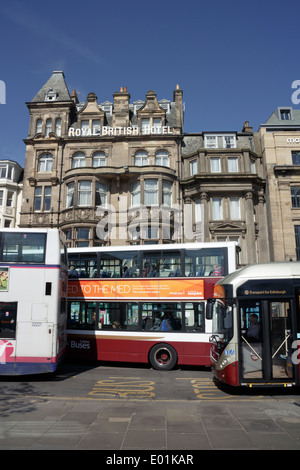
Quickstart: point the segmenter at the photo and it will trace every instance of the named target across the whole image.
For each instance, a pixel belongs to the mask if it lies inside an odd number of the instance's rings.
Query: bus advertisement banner
[[[8,291],[8,284],[9,272],[9,268],[7,267],[2,267],[1,265],[0,270],[0,291]]]
[[[75,299],[96,299],[100,298],[118,300],[125,299],[143,299],[147,298],[154,299],[172,299],[176,300],[185,299],[204,299],[204,279],[182,279],[178,280],[164,279],[129,279],[125,280],[121,279],[100,279],[94,280],[80,279],[75,281],[69,280],[68,285],[68,298]]]

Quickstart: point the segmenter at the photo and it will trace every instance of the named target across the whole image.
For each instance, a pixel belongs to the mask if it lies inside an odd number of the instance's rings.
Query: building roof
[[[52,91],[55,93],[56,97],[53,101],[72,101],[65,81],[64,73],[61,71],[53,71],[52,75],[42,88],[39,91],[31,101],[32,102],[42,102],[49,101],[45,98],[47,98],[48,93]]]
[[[298,128],[300,125],[300,109],[294,109],[290,106],[281,106],[276,108],[266,122],[261,125],[263,127],[272,127],[281,128],[279,127],[289,128],[297,126]],[[285,118],[282,117],[285,116]]]

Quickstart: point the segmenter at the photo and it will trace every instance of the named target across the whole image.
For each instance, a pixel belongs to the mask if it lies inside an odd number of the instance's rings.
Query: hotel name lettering
[[[173,135],[173,129],[169,126],[163,126],[159,127],[155,126],[150,127],[143,127],[141,131],[138,127],[112,127],[104,126],[100,129],[92,129],[88,128],[86,129],[76,129],[72,127],[69,128],[68,135],[70,137],[92,136],[96,137],[103,136],[119,136],[142,135]]]

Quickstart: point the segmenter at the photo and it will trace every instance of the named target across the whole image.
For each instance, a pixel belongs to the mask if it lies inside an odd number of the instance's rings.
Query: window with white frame
[[[212,135],[204,135],[204,147],[209,149],[210,148],[236,148],[236,135],[234,134],[216,134]]]
[[[213,198],[212,199],[212,216],[213,220],[222,220],[223,218],[223,217],[222,198],[217,197]]]
[[[11,180],[13,177],[13,169],[11,165],[7,165],[7,164],[5,165],[0,165],[0,178],[7,179]]]
[[[93,156],[93,167],[102,167],[106,166],[106,156],[104,152],[96,152]]]
[[[192,176],[197,174],[198,172],[198,164],[197,160],[194,160],[190,161],[190,175]]]
[[[44,154],[39,157],[38,166],[38,172],[52,172],[53,166],[53,158],[52,154],[48,153],[46,154]]]
[[[226,135],[228,136],[223,136],[223,148],[235,148],[236,146],[236,136],[234,135]]]
[[[78,206],[91,206],[92,196],[92,182],[90,181],[79,181],[78,184]]]
[[[2,190],[0,190],[0,206],[4,205],[3,204],[3,199],[4,191]]]
[[[77,152],[73,155],[72,160],[72,168],[76,168],[85,167],[85,161],[86,163],[85,154],[81,152]]]
[[[144,182],[144,203],[146,206],[149,205],[157,205],[158,203],[158,180],[156,179],[146,179]]]
[[[156,152],[155,157],[155,164],[157,165],[169,167],[169,154],[167,151],[163,150],[160,150]]]
[[[228,172],[238,172],[238,158],[236,157],[229,157],[228,160]]]
[[[215,135],[205,135],[204,140],[204,144],[205,148],[218,148],[218,143],[217,136]]]
[[[134,158],[134,162],[135,166],[143,166],[148,165],[148,153],[145,151],[137,151]]]
[[[230,198],[229,198],[230,216],[230,217],[232,220],[236,220],[240,219],[241,215],[240,214],[240,198],[236,197],[232,197]]]
[[[211,168],[211,172],[216,173],[221,172],[221,161],[219,157],[212,157],[210,160]]]

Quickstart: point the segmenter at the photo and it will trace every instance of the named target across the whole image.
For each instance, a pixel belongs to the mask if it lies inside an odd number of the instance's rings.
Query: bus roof
[[[239,269],[232,273],[224,277],[220,284],[232,284],[238,286],[246,280],[255,279],[267,279],[300,278],[300,262],[272,262],[268,263],[261,263],[249,265]]]
[[[239,246],[237,242],[194,242],[192,243],[168,244],[154,244],[122,246],[109,246],[87,247],[68,248],[69,253],[83,253],[107,252],[113,252],[136,251],[149,251],[166,250],[187,249],[212,248],[219,248]]]

